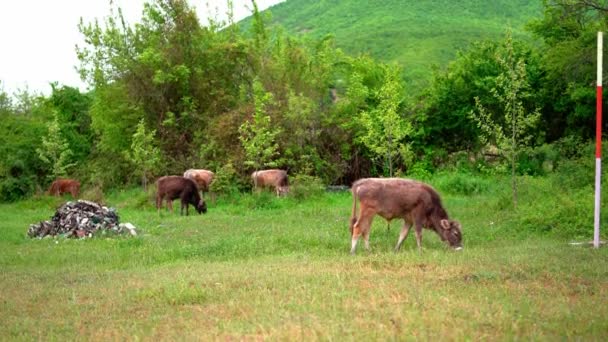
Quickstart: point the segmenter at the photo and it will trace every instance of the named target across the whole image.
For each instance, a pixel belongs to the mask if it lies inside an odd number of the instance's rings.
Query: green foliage
[[[134,171],[133,173],[141,177],[143,190],[146,190],[146,185],[149,178],[153,175],[156,168],[161,160],[160,151],[154,144],[154,138],[156,131],[154,130],[147,133],[143,117],[138,124],[135,132],[132,137],[131,149],[126,153],[126,157],[131,163]]]
[[[494,119],[495,115],[487,111],[483,104],[476,98],[476,111],[470,112],[482,132],[481,139],[496,145],[507,157],[512,163],[513,199],[514,207],[517,203],[517,190],[515,172],[517,155],[521,147],[529,146],[536,142],[531,139],[534,137],[531,131],[537,127],[540,116],[538,107],[534,112],[529,112],[524,102],[529,95],[529,83],[526,71],[526,66],[523,59],[515,59],[511,34],[509,30],[506,38],[504,51],[496,57],[502,70],[497,78],[496,85],[491,91],[504,115],[504,121],[498,122]]]
[[[425,181],[431,178],[433,169],[432,165],[429,164],[428,161],[423,160],[421,161],[414,162],[412,166],[407,170],[407,177],[415,179]]]
[[[503,159],[485,155],[481,137],[491,137],[503,155],[510,156],[506,143],[513,121],[508,108],[518,87],[520,96],[512,108],[529,112],[540,109],[540,124],[529,128],[516,139],[520,150],[510,153],[517,174],[548,175],[578,152],[577,145],[592,135],[594,100],[593,77],[595,30],[605,28],[605,14],[580,1],[510,1],[484,2],[480,0],[420,2],[388,1],[370,5],[348,1],[321,2],[302,0],[284,2],[272,8],[275,20],[255,9],[252,17],[237,26],[230,17],[226,23],[213,21],[202,27],[194,8],[186,0],[154,0],[145,4],[140,22],[130,26],[115,5],[106,18],[78,25],[86,43],[78,47],[79,71],[92,90],[85,94],[72,87],[55,85],[47,98],[22,89],[12,97],[0,90],[0,186],[5,200],[40,192],[53,172],[36,155],[51,115],[56,112],[58,132],[72,153],[62,164],[78,163],[70,171],[74,177],[99,189],[122,187],[138,177],[180,173],[199,164],[217,171],[230,164],[221,192],[232,193],[229,181],[239,189],[248,188],[250,170],[271,166],[286,168],[292,173],[313,176],[328,184],[348,184],[359,177],[396,174],[427,180],[444,167],[463,172],[502,175],[507,167]],[[133,135],[143,118],[147,132],[156,132],[138,146],[157,146],[162,164],[143,165],[157,158],[134,157]],[[484,132],[468,113],[477,109],[475,97],[483,106],[486,122],[494,122]],[[544,16],[529,26],[541,41],[531,43],[521,27],[544,7]],[[508,47],[499,40],[508,21],[514,35]],[[514,75],[525,66],[525,87]],[[522,148],[557,141],[559,145]],[[535,141],[526,142],[525,136],[535,136]]]
[[[329,34],[334,36],[338,47],[347,53],[353,55],[365,53],[376,59],[386,63],[395,62],[402,66],[405,81],[411,85],[411,91],[419,93],[429,81],[433,66],[443,66],[455,58],[457,51],[476,41],[498,39],[502,36],[507,25],[512,26],[517,37],[528,39],[530,33],[524,32],[524,25],[542,12],[542,1],[506,0],[490,1],[468,0],[455,2],[450,0],[432,1],[407,1],[399,0],[375,2],[292,0],[271,7],[273,15],[272,21],[282,25],[291,34],[318,39]],[[250,23],[249,19],[242,24],[247,27]]]
[[[5,201],[12,202],[26,197],[30,195],[34,192],[35,188],[35,180],[32,175],[20,176],[22,177],[6,176],[2,177],[2,181],[0,183],[0,200]],[[16,170],[17,166],[13,165],[12,170]],[[19,172],[23,172],[23,170],[19,170]]]
[[[442,173],[433,179],[437,187],[442,190],[452,194],[468,196],[486,194],[491,187],[491,181],[481,176],[469,173],[459,172],[455,173]]]
[[[302,201],[309,198],[314,197],[319,197],[325,193],[325,187],[320,178],[303,174],[298,174],[290,178],[289,196],[297,201]]]
[[[59,87],[56,83],[52,83],[52,92],[48,99],[49,104],[57,115],[57,119],[59,124],[61,133],[68,144],[74,160],[79,163],[83,163],[90,154],[94,138],[91,126],[91,118],[89,114],[89,110],[91,105],[91,97],[87,94],[82,94],[78,89],[67,86]]]
[[[17,105],[21,99],[16,103],[7,100],[6,107],[0,110],[0,201],[12,201],[29,196],[40,189],[41,184],[45,183],[44,178],[48,169],[39,158],[36,148],[40,145],[41,139],[47,132],[48,108],[40,98],[32,99],[28,96],[24,96],[31,102],[26,105]],[[26,113],[17,113],[17,108],[23,108],[28,107],[30,111]]]
[[[552,172],[558,164],[560,159],[560,153],[556,146],[547,144],[542,145],[534,148],[524,148],[520,150],[516,158],[517,169],[516,172],[521,175],[545,175],[550,172]]]
[[[360,138],[361,142],[372,152],[375,157],[384,161],[383,165],[387,168],[388,173],[392,178],[394,161],[399,157],[405,162],[409,161],[410,157],[410,153],[409,144],[403,140],[413,131],[410,123],[405,121],[401,115],[399,110],[403,97],[403,91],[401,82],[400,82],[397,67],[387,67],[384,67],[384,83],[374,95],[377,100],[377,106],[360,114],[360,118],[361,124],[364,128],[363,134]]]
[[[275,158],[278,154],[278,145],[276,142],[276,137],[281,131],[273,127],[270,116],[267,115],[264,107],[272,102],[272,94],[264,90],[263,86],[259,81],[255,81],[253,86],[255,110],[250,121],[246,121],[240,126],[239,131],[241,135],[239,137],[245,151],[246,157],[245,164],[250,166],[256,170],[266,167],[276,167],[277,165]]]
[[[216,169],[215,175],[213,181],[210,186],[210,191],[216,193],[224,195],[229,195],[238,194],[239,190],[240,190],[239,185],[240,184],[239,180],[238,175],[232,163],[227,163],[217,170]]]
[[[274,192],[268,191],[257,191],[245,197],[241,198],[241,202],[247,210],[270,210],[279,208],[280,204],[278,203],[283,199],[277,198]]]
[[[577,135],[586,139],[594,136],[595,109],[595,89],[589,85],[595,84],[596,74],[596,39],[598,31],[606,32],[608,19],[605,1],[551,0],[546,0],[542,17],[533,20],[528,26],[533,33],[544,42],[540,49],[544,75],[542,91],[546,109],[543,113],[543,119],[546,124],[547,137],[552,141],[568,135]]]
[[[57,115],[55,114],[53,120],[48,125],[48,131],[47,136],[42,138],[41,147],[36,149],[36,151],[41,161],[49,167],[50,171],[47,177],[51,180],[61,177],[67,176],[69,170],[77,164],[69,161],[72,161],[72,151],[70,150],[68,142],[63,138],[61,134]]]

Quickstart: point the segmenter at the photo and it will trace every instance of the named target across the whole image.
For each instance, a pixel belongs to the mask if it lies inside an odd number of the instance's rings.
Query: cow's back
[[[419,206],[426,207],[431,201],[431,197],[424,184],[410,179],[392,178],[364,178],[353,183],[352,189],[353,195],[357,197],[362,204],[373,208],[382,216],[389,219],[399,217],[404,217],[415,208]]]
[[[288,186],[288,180],[287,173],[285,170],[275,169],[271,169],[269,170],[264,170],[256,171],[252,174],[252,178],[258,186]]]
[[[185,171],[183,177],[194,180],[196,184],[201,191],[208,191],[211,183],[214,177],[214,173],[211,171],[203,169],[190,169]]]
[[[163,196],[164,195],[174,196],[176,194],[180,193],[189,187],[190,183],[194,184],[192,180],[179,176],[164,176],[159,178],[156,183],[157,187],[157,191],[159,195]]]

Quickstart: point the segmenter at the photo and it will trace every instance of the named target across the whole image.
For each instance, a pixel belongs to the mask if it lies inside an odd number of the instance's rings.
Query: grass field
[[[58,239],[28,239],[25,234],[30,223],[50,219],[61,200],[45,197],[0,206],[0,340],[206,340],[210,339],[283,340],[412,340],[521,339],[544,340],[606,340],[608,336],[608,248],[569,247],[570,235],[544,229],[533,231],[528,226],[542,218],[553,228],[561,214],[588,209],[585,196],[565,193],[534,208],[542,189],[554,192],[546,179],[523,178],[520,207],[516,212],[508,206],[508,179],[489,179],[477,194],[464,195],[448,191],[450,182],[436,179],[450,215],[463,223],[464,251],[451,252],[432,231],[424,231],[422,253],[417,252],[413,236],[409,237],[400,253],[392,253],[401,223],[393,222],[389,232],[384,221],[376,218],[372,229],[370,253],[360,248],[355,256],[349,256],[350,238],[347,225],[351,206],[350,193],[330,193],[299,201],[246,194],[212,203],[207,215],[182,217],[177,214],[157,214],[148,196],[136,190],[107,194],[106,202],[117,207],[122,222],[133,222],[141,233],[136,237],[95,238],[86,240]],[[589,227],[589,238],[592,234],[592,221],[579,223]],[[574,218],[586,221],[593,212]]]

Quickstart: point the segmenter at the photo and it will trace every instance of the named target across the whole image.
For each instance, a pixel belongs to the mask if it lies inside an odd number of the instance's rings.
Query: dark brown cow
[[[80,182],[76,180],[72,179],[56,179],[51,185],[48,191],[48,195],[60,196],[66,193],[70,193],[73,198],[77,198],[79,194],[80,188]]]
[[[167,206],[169,210],[173,211],[172,205],[172,201],[177,198],[180,198],[181,202],[181,206],[180,215],[183,215],[183,209],[186,208],[186,214],[188,217],[188,204],[192,204],[196,209],[199,214],[206,213],[207,209],[206,204],[200,197],[196,183],[192,180],[181,176],[165,176],[158,179],[156,183],[157,187],[156,206],[159,211],[162,205],[162,200],[166,199]]]
[[[367,178],[356,181],[352,187],[353,203],[350,227],[351,233],[351,254],[354,254],[359,237],[363,235],[365,242],[365,248],[369,250],[369,238],[370,228],[373,218],[377,214],[389,221],[396,218],[404,218],[404,225],[394,251],[398,251],[407,236],[412,225],[415,227],[417,246],[421,250],[422,234],[422,228],[425,227],[435,231],[451,247],[457,250],[462,249],[461,241],[462,237],[461,226],[457,221],[450,220],[442,205],[441,200],[435,189],[428,185],[414,180],[395,178]],[[357,199],[361,204],[359,218],[356,217]]]
[[[271,169],[267,170],[264,170],[253,172],[251,176],[254,184],[254,187],[258,189],[267,188],[273,188],[278,196],[286,194],[289,190],[289,185],[287,172],[285,170],[275,169]]]
[[[209,192],[209,187],[214,178],[214,174],[212,171],[201,169],[190,169],[185,172],[184,173],[183,177],[188,178],[194,180],[198,187],[201,192]]]

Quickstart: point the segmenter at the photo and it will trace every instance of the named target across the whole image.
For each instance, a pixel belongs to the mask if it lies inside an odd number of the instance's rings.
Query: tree
[[[547,140],[552,141],[567,135],[574,135],[590,138],[595,135],[595,107],[596,95],[595,88],[590,86],[595,83],[596,71],[596,41],[597,31],[605,31],[608,27],[608,2],[604,0],[545,0],[543,17],[530,23],[528,28],[545,43],[541,46],[542,64],[545,74],[543,82],[544,86],[540,91],[546,99],[543,111],[543,120],[547,127]]]
[[[402,94],[403,89],[401,84],[399,71],[397,67],[384,66],[385,76],[384,82],[375,95],[378,101],[378,105],[371,109],[362,112],[360,118],[361,123],[364,128],[364,134],[360,137],[360,141],[378,158],[384,161],[383,166],[388,165],[389,176],[393,177],[393,168],[395,159],[399,157],[407,161],[409,154],[409,144],[403,141],[412,131],[411,124],[403,119],[399,113],[399,108],[403,99]]]
[[[91,129],[91,118],[89,114],[89,110],[91,106],[91,100],[89,95],[81,93],[79,89],[67,86],[60,86],[56,83],[51,83],[52,92],[47,100],[49,105],[56,111],[62,135],[66,140],[73,154],[73,159],[78,162],[85,161],[90,154],[93,140],[93,133]]]
[[[54,179],[58,177],[65,177],[67,174],[69,169],[76,165],[76,163],[69,163],[72,156],[72,151],[70,150],[68,142],[61,135],[58,117],[56,112],[52,121],[48,125],[48,132],[47,136],[42,138],[41,147],[36,149],[37,152],[40,159],[51,168],[51,171],[47,178]]]
[[[533,142],[530,130],[537,126],[540,116],[539,107],[530,112],[524,107],[524,100],[530,96],[526,65],[523,59],[514,57],[512,38],[509,30],[505,43],[505,51],[497,54],[496,58],[502,69],[496,81],[496,87],[490,91],[498,102],[504,116],[504,121],[500,122],[495,117],[476,96],[476,110],[471,111],[471,115],[478,124],[482,134],[480,138],[486,142],[492,141],[506,156],[511,163],[513,203],[515,208],[517,204],[517,185],[515,173],[516,159],[520,147],[528,146]]]
[[[8,93],[5,92],[4,87],[4,86],[1,80],[0,81],[0,113],[6,113],[12,110],[12,101]]]
[[[275,167],[277,164],[274,159],[278,154],[278,145],[275,140],[277,135],[281,132],[279,128],[273,128],[270,116],[266,114],[265,109],[266,105],[273,101],[272,94],[265,91],[261,83],[256,80],[253,85],[254,103],[254,112],[251,121],[246,121],[240,126],[239,130],[240,134],[239,138],[245,151],[246,157],[245,164],[253,167],[256,171],[264,167]]]
[[[135,166],[134,171],[135,174],[141,177],[143,190],[147,190],[147,180],[160,161],[160,150],[155,146],[154,141],[155,130],[148,133],[146,131],[144,118],[142,118],[138,124],[135,132],[132,137],[131,149],[126,154],[127,159]]]

